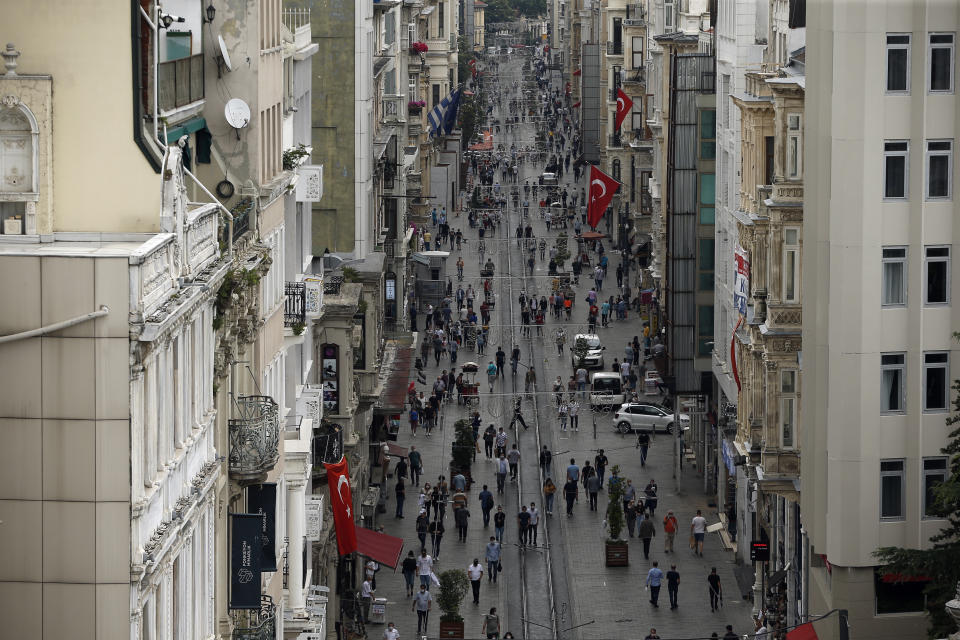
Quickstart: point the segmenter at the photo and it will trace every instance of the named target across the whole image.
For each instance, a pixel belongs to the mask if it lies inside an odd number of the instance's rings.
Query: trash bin
[[[387,598],[375,598],[371,605],[370,616],[370,623],[379,624],[386,624],[386,608]]]

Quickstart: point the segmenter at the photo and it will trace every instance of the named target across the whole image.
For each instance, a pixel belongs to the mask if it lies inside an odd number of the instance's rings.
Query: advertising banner
[[[735,250],[735,271],[734,294],[734,306],[742,316],[747,314],[747,303],[749,295],[750,263],[748,254],[743,248],[738,246]]]
[[[231,526],[231,583],[229,609],[261,609],[261,575],[260,560],[262,552],[260,533],[262,526],[262,516],[258,514],[230,514]]]
[[[247,502],[247,511],[251,514],[259,514],[261,518],[261,543],[262,547],[261,562],[261,571],[277,571],[275,547],[277,488],[276,483],[265,483],[248,487]]]

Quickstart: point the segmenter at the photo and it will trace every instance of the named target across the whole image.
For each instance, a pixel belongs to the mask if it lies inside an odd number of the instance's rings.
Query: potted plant
[[[428,48],[427,44],[421,41],[417,41],[410,44],[410,52],[416,54],[422,54],[427,52]]]
[[[473,429],[469,421],[460,418],[454,425],[454,440],[452,444],[452,455],[449,472],[451,478],[459,472],[463,474],[467,480],[466,486],[468,490],[471,483],[471,466],[476,446],[473,436]]]
[[[452,569],[441,572],[438,577],[440,584],[436,601],[438,606],[441,611],[439,632],[440,638],[464,638],[464,620],[460,613],[460,606],[469,589],[469,580],[465,571],[461,569]]]
[[[605,542],[605,556],[606,566],[628,566],[629,562],[628,551],[628,543],[620,537],[625,524],[625,519],[622,506],[623,496],[623,482],[619,475],[619,465],[614,465],[611,469],[611,475],[608,481],[608,496],[609,500],[606,512],[606,519],[609,536]]]
[[[426,106],[426,102],[422,100],[412,100],[408,102],[408,112],[411,114],[420,114],[422,109]]]

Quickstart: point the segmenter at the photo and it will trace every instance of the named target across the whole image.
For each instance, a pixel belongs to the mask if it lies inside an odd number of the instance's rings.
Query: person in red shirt
[[[678,522],[672,510],[668,510],[667,514],[664,518],[663,523],[665,535],[665,544],[664,549],[665,553],[673,552],[673,548],[674,538],[678,528]]]

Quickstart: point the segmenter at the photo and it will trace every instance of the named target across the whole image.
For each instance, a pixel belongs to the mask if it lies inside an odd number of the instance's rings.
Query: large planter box
[[[442,620],[440,621],[439,636],[441,638],[445,638],[464,639],[464,622],[446,622]]]
[[[629,566],[629,549],[628,542],[624,541],[611,541],[607,540],[605,544],[605,560],[608,567],[624,566]]]

